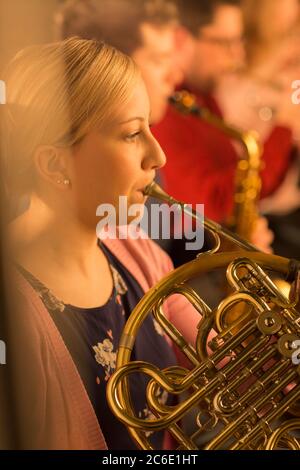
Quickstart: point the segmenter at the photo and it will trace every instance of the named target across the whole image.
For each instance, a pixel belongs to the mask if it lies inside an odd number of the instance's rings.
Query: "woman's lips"
[[[145,193],[146,188],[150,186],[153,182],[153,180],[150,181],[141,188],[137,190],[140,191],[146,196]]]
[[[137,191],[140,195],[141,194],[144,199],[147,198],[147,197],[144,192],[144,189],[141,189]]]

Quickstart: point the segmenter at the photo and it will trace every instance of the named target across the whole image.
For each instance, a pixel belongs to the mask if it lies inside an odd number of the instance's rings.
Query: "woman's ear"
[[[39,146],[34,155],[35,169],[39,176],[50,183],[56,186],[61,186],[64,182],[63,186],[68,186],[70,183],[69,178],[68,180],[67,159],[68,153],[66,149],[58,148],[53,146],[47,145]]]

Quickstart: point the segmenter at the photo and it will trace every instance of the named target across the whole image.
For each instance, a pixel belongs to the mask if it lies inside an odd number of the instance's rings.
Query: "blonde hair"
[[[34,170],[33,156],[39,145],[48,145],[70,147],[79,142],[89,131],[98,128],[121,105],[128,100],[140,75],[132,59],[108,45],[92,40],[85,40],[77,38],[71,38],[64,41],[41,46],[33,46],[25,49],[18,53],[9,65],[5,76],[6,90],[6,100],[2,130],[1,142],[3,157],[2,161],[5,177],[5,183],[11,193],[21,195],[32,190]]]

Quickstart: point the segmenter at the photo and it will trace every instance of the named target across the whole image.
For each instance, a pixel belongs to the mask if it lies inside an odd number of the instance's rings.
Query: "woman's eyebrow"
[[[124,124],[128,123],[132,121],[138,120],[143,122],[144,120],[145,122],[145,118],[141,117],[140,117],[136,116],[138,117],[133,117],[121,122],[120,124]]]

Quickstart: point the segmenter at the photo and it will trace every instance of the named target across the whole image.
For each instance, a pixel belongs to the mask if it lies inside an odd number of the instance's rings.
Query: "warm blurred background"
[[[52,40],[54,32],[53,20],[53,16],[56,9],[62,0],[49,0],[45,1],[41,0],[1,0],[0,3],[0,60],[0,71],[4,65],[16,52],[22,48],[35,43],[48,42]]]
[[[293,104],[291,98],[294,91],[291,84],[296,80],[300,80],[300,19],[299,0],[243,0],[241,4],[243,11],[245,30],[243,37],[235,37],[229,32],[232,25],[225,22],[223,17],[214,18],[214,29],[203,21],[201,36],[197,37],[200,61],[212,66],[205,71],[214,74],[214,85],[213,94],[223,119],[229,124],[245,130],[253,129],[264,144],[268,159],[267,165],[262,168],[268,189],[259,205],[259,210],[267,218],[274,233],[273,251],[285,257],[300,259],[300,161],[299,157],[300,145],[300,105]],[[5,66],[18,50],[33,44],[46,43],[58,38],[57,26],[54,21],[58,7],[64,4],[65,0],[0,0],[0,81]],[[11,412],[5,415],[8,403],[14,414],[13,387],[10,388],[9,368],[5,368],[7,375],[4,381],[0,380],[0,400],[7,396],[11,398],[5,405],[0,403],[0,422],[8,421],[2,436],[0,428],[0,447],[10,447],[10,441],[16,440],[13,427],[7,432],[13,421]],[[217,154],[216,170],[223,179],[221,157],[223,157],[224,145],[228,146],[231,163],[236,166],[235,146],[222,140],[224,136],[217,136],[208,141],[209,131],[204,127],[203,133],[211,151]],[[242,43],[245,47],[245,55],[241,54],[239,64],[227,73],[222,73],[222,60],[230,62],[230,55],[236,48],[240,48]],[[185,184],[190,191],[189,178],[195,174],[193,166],[189,166],[190,175],[181,173],[173,176],[175,183],[175,192]],[[0,316],[0,340],[6,337],[7,318]],[[212,55],[211,48],[215,48],[216,54],[220,54],[220,63],[215,59],[215,70],[210,62]],[[176,245],[173,261],[179,264],[185,260],[185,254],[180,258],[176,258],[181,248]],[[278,163],[280,159],[279,152],[288,154],[282,167]],[[186,51],[182,48],[178,66],[183,63]],[[200,188],[206,185],[207,181],[199,177],[197,182]],[[204,202],[197,192],[197,183],[194,194],[199,203]],[[191,138],[185,148],[192,149],[195,142]],[[222,204],[225,199],[221,190],[216,186]],[[233,200],[233,188],[224,187]],[[219,222],[223,222],[229,214],[220,214]],[[276,183],[269,177],[276,171]],[[189,0],[177,3],[187,7]],[[168,173],[164,173],[163,180],[167,183]],[[224,161],[224,175],[229,165]],[[205,139],[198,144],[205,148]],[[179,49],[175,52],[174,59],[179,55]],[[207,94],[204,86],[200,93]],[[182,35],[177,42],[183,44]],[[0,367],[0,373],[4,374],[4,369]],[[182,130],[179,126],[178,137]],[[217,140],[221,139],[217,149]],[[184,45],[190,44],[187,40]]]

